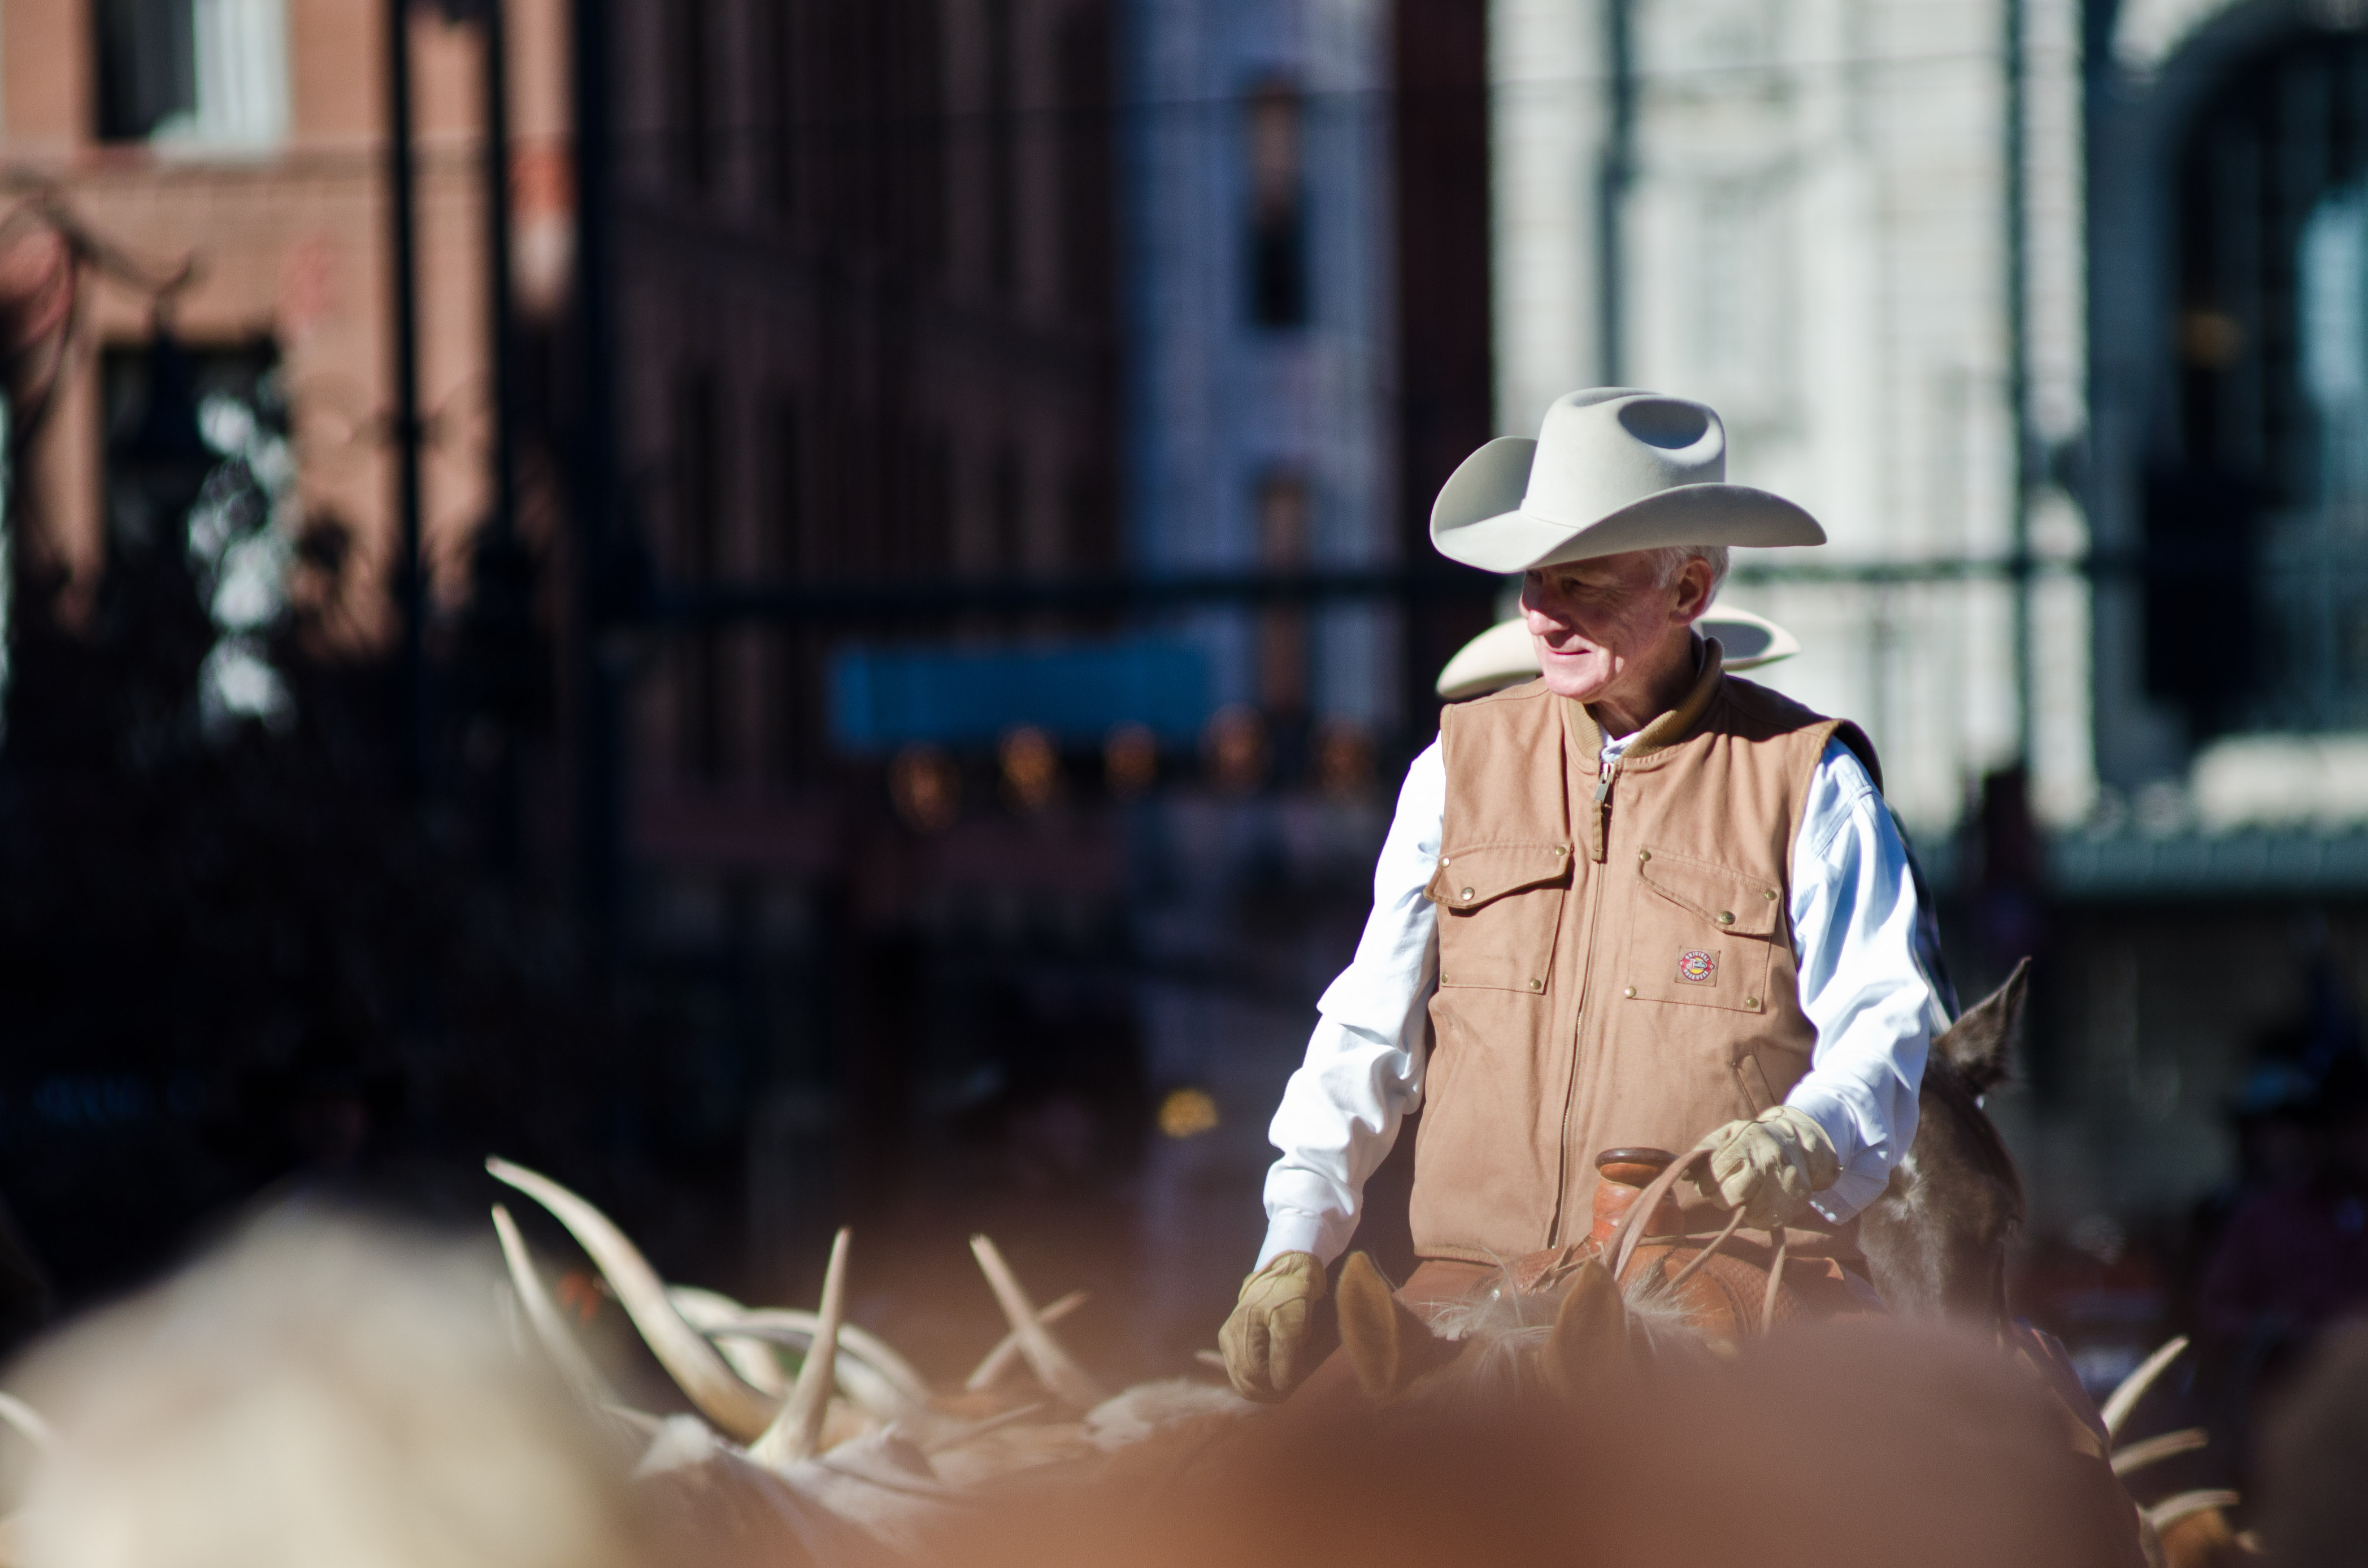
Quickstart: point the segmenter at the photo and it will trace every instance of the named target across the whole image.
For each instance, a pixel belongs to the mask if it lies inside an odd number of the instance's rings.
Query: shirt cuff
[[[1830,1223],[1840,1224],[1853,1218],[1884,1192],[1888,1183],[1888,1173],[1879,1176],[1846,1169],[1831,1187],[1812,1196],[1809,1205]]]
[[[1847,1171],[1867,1147],[1859,1119],[1846,1099],[1829,1088],[1805,1082],[1796,1085],[1784,1103],[1807,1115],[1823,1130],[1834,1146],[1839,1162]]]
[[[1842,1171],[1833,1185],[1811,1197],[1811,1207],[1831,1222],[1840,1224],[1862,1210],[1887,1187],[1888,1165],[1864,1139],[1861,1122],[1845,1096],[1806,1082],[1796,1086],[1785,1103],[1813,1119],[1833,1142]]]
[[[1333,1227],[1324,1216],[1282,1208],[1271,1213],[1267,1233],[1252,1272],[1263,1267],[1275,1256],[1293,1251],[1312,1253],[1326,1266],[1345,1244],[1345,1239],[1327,1247],[1328,1233]]]

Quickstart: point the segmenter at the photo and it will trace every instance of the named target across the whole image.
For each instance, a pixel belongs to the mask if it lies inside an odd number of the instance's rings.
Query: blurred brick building
[[[294,517],[348,529],[355,551],[337,632],[354,647],[379,645],[391,632],[392,476],[385,438],[392,325],[384,155],[385,20],[381,7],[330,0],[23,0],[0,12],[0,156],[13,206],[52,200],[147,278],[104,268],[87,276],[64,369],[28,458],[19,546],[66,569],[85,593],[107,555],[109,428],[126,411],[108,408],[109,366],[147,338],[157,302],[150,283],[190,272],[166,305],[174,330],[197,354],[201,382],[236,381],[278,405],[296,457]],[[487,424],[484,244],[478,164],[481,62],[476,31],[422,6],[412,16],[419,148],[422,408],[431,426],[424,475],[426,550],[440,592],[449,599],[464,587],[466,538],[483,517]],[[565,167],[563,0],[512,0],[510,61],[518,294],[529,317],[548,317],[564,304],[570,214]],[[39,261],[20,253],[9,262],[19,277]]]
[[[557,764],[609,775],[621,935],[657,1038],[630,1136],[717,1191],[745,1190],[751,1272],[775,1278],[825,1224],[915,1189],[1108,1204],[1104,1267],[1130,1268],[1136,1223],[1170,1240],[1161,1296],[1190,1341],[1255,1233],[1258,1127],[1304,1039],[1307,1006],[1352,934],[1393,776],[1387,757],[1428,738],[1429,675],[1487,611],[1487,597],[1228,611],[1195,616],[976,596],[949,612],[899,613],[882,591],[918,583],[951,596],[1034,581],[1422,564],[1429,494],[1490,425],[1483,0],[1233,7],[1129,0],[607,0],[614,311],[616,558],[597,563],[605,623],[591,639],[571,597],[569,428],[580,381],[569,0],[507,0],[525,531],[538,559],[535,657],[556,650],[557,730],[519,778],[528,877],[564,881],[582,829]],[[284,532],[340,529],[354,546],[334,632],[340,650],[383,655],[397,631],[386,22],[380,0],[14,0],[0,12],[0,156],[15,203],[51,203],[121,261],[88,270],[64,370],[28,450],[14,539],[87,595],[122,529],[117,488],[162,284],[201,382],[285,446]],[[428,638],[438,798],[472,805],[489,777],[458,713],[491,450],[481,38],[469,0],[414,7],[426,540],[437,615]],[[889,787],[910,733],[850,744],[830,687],[850,649],[955,660],[1049,646],[1090,666],[1159,675],[1178,645],[1222,665],[1121,789],[1102,725],[1056,732],[1049,759],[960,711],[918,792]],[[1133,1187],[1150,1096],[1180,1086],[1212,1094],[1222,1129]],[[620,744],[586,744],[587,666],[616,676]],[[1353,721],[1356,744],[1328,774],[1293,740],[1326,716]],[[1201,722],[1221,700],[1265,710],[1204,756]],[[0,290],[47,263],[0,235]],[[933,1245],[994,1216],[949,1206]]]
[[[948,959],[928,933],[975,932],[990,892],[1024,934],[1049,925],[1088,935],[1053,961],[1104,953],[1124,883],[1111,823],[1095,813],[999,810],[990,760],[949,759],[942,831],[916,835],[893,813],[880,751],[834,744],[828,686],[834,655],[851,644],[994,649],[1019,637],[1067,639],[1110,618],[995,613],[813,617],[782,610],[886,589],[1102,575],[1121,567],[1111,6],[1104,0],[615,0],[613,110],[620,525],[644,553],[655,616],[636,629],[625,708],[624,843],[634,940],[666,982],[702,994],[713,1027],[678,1045],[688,1138],[746,1148],[750,1256],[777,1269],[850,1202],[885,1203],[925,1176],[906,1156],[922,1122],[963,1108],[977,1121],[1034,1113],[1028,1091],[962,1093],[1025,1033],[1079,1033],[1013,987],[1008,947],[982,939]],[[758,603],[755,613],[707,618],[662,611],[721,596]],[[1101,1059],[1131,1067],[1123,1041]]]
[[[903,0],[863,6],[686,0],[617,6],[622,460],[632,516],[669,584],[816,585],[1109,572],[1117,566],[1116,253],[1110,153],[1111,17],[1106,0]],[[656,819],[778,798],[815,783],[825,766],[822,635],[739,627],[671,638],[638,715],[636,753]],[[944,639],[953,627],[916,625],[904,635]]]

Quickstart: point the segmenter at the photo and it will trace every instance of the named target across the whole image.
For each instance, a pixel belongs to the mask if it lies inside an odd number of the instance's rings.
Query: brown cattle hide
[[[1861,1324],[1788,1332],[1728,1359],[1668,1365],[1631,1382],[1595,1385],[1577,1409],[1535,1402],[1487,1414],[1419,1403],[1377,1420],[1371,1407],[1338,1400],[1293,1401],[1158,1486],[992,1515],[942,1544],[946,1558],[989,1568],[1103,1568],[1115,1561],[1144,1568],[1427,1568],[1435,1562],[1749,1564],[1754,1568],[2082,1568],[2141,1562],[2127,1500],[2102,1464],[2067,1445],[2059,1412],[2030,1380],[2006,1374],[1993,1347],[1941,1330]]]

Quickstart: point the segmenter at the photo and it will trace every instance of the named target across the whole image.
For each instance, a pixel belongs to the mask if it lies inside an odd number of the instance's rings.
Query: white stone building
[[[1822,519],[1833,542],[1820,552],[1770,552],[1778,564],[1896,571],[1886,583],[1736,583],[1728,597],[1793,626],[1809,651],[1772,678],[1807,701],[1865,722],[1885,756],[1894,801],[1919,828],[1952,825],[1973,778],[2016,757],[2020,737],[2013,591],[2000,566],[2016,552],[2016,476],[2006,21],[2000,0],[1818,0],[1782,6],[1743,0],[1497,0],[1493,7],[1497,408],[1504,433],[1532,433],[1544,405],[1562,391],[1611,380],[1701,398],[1722,410],[1731,440],[1730,476],[1798,498]],[[2086,426],[2076,8],[2066,0],[2025,0],[2023,240],[2031,471],[2026,516],[2035,553],[2077,557],[2086,542],[2080,508],[2050,479],[2046,453],[2077,448]],[[2051,574],[2032,588],[2031,725],[2035,802],[2055,823],[2082,819],[2092,802],[2086,589]],[[1616,43],[1623,7],[1631,108],[1623,117]]]
[[[1730,598],[1793,627],[1808,649],[1771,682],[1868,726],[1885,757],[1892,794],[1944,882],[1970,861],[1945,852],[1983,775],[2027,751],[2044,871],[2002,903],[1962,878],[1951,918],[1992,965],[2037,950],[2044,991],[2028,1089],[1993,1101],[2030,1178],[2034,1233],[2119,1235],[2104,1216],[2169,1216],[2237,1169],[2227,1117],[2251,1063],[2290,1052],[2307,1064],[2356,1042],[2368,975],[2368,4],[2341,0],[1492,0],[1497,425],[1527,435],[1553,395],[1607,379],[1707,399],[1727,417],[1731,476],[1794,496],[1823,519],[1830,546],[1741,562]],[[2017,675],[2017,514],[2030,550],[2027,683]]]
[[[1134,0],[1126,7],[1124,94],[1131,106],[1122,187],[1128,276],[1131,560],[1150,575],[1372,566],[1395,554],[1389,426],[1393,404],[1385,94],[1388,10],[1379,0]],[[1260,705],[1271,713],[1387,723],[1396,687],[1392,616],[1371,607],[1333,607],[1305,617],[1221,609],[1194,616],[1192,629],[1210,653],[1218,701]]]

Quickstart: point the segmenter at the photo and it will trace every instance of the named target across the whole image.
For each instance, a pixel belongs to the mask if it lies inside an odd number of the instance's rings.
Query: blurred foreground
[[[385,1568],[915,1562],[1386,1563],[1447,1561],[2081,1564],[2137,1562],[2135,1516],[2042,1383],[1999,1374],[1994,1348],[1942,1333],[1870,1325],[1782,1335],[1730,1357],[1610,1352],[1577,1395],[1574,1366],[1538,1381],[1372,1402],[1343,1378],[1264,1414],[1212,1389],[1149,1384],[1087,1410],[1055,1389],[1066,1354],[1049,1341],[1025,1354],[1037,1385],[990,1395],[936,1392],[869,1437],[797,1440],[768,1430],[745,1451],[689,1415],[658,1419],[582,1402],[567,1380],[604,1374],[586,1362],[554,1368],[516,1327],[541,1292],[530,1274],[506,1298],[484,1247],[457,1248],[294,1208],[266,1216],[186,1274],[51,1341],[9,1380],[37,1415],[8,1407],[9,1556],[36,1568],[348,1562]],[[2296,1564],[2350,1560],[2312,1551],[2359,1528],[2357,1491],[2328,1481],[2326,1424],[2353,1422],[2362,1361],[2348,1344],[2282,1428],[2287,1467],[2270,1516]]]

